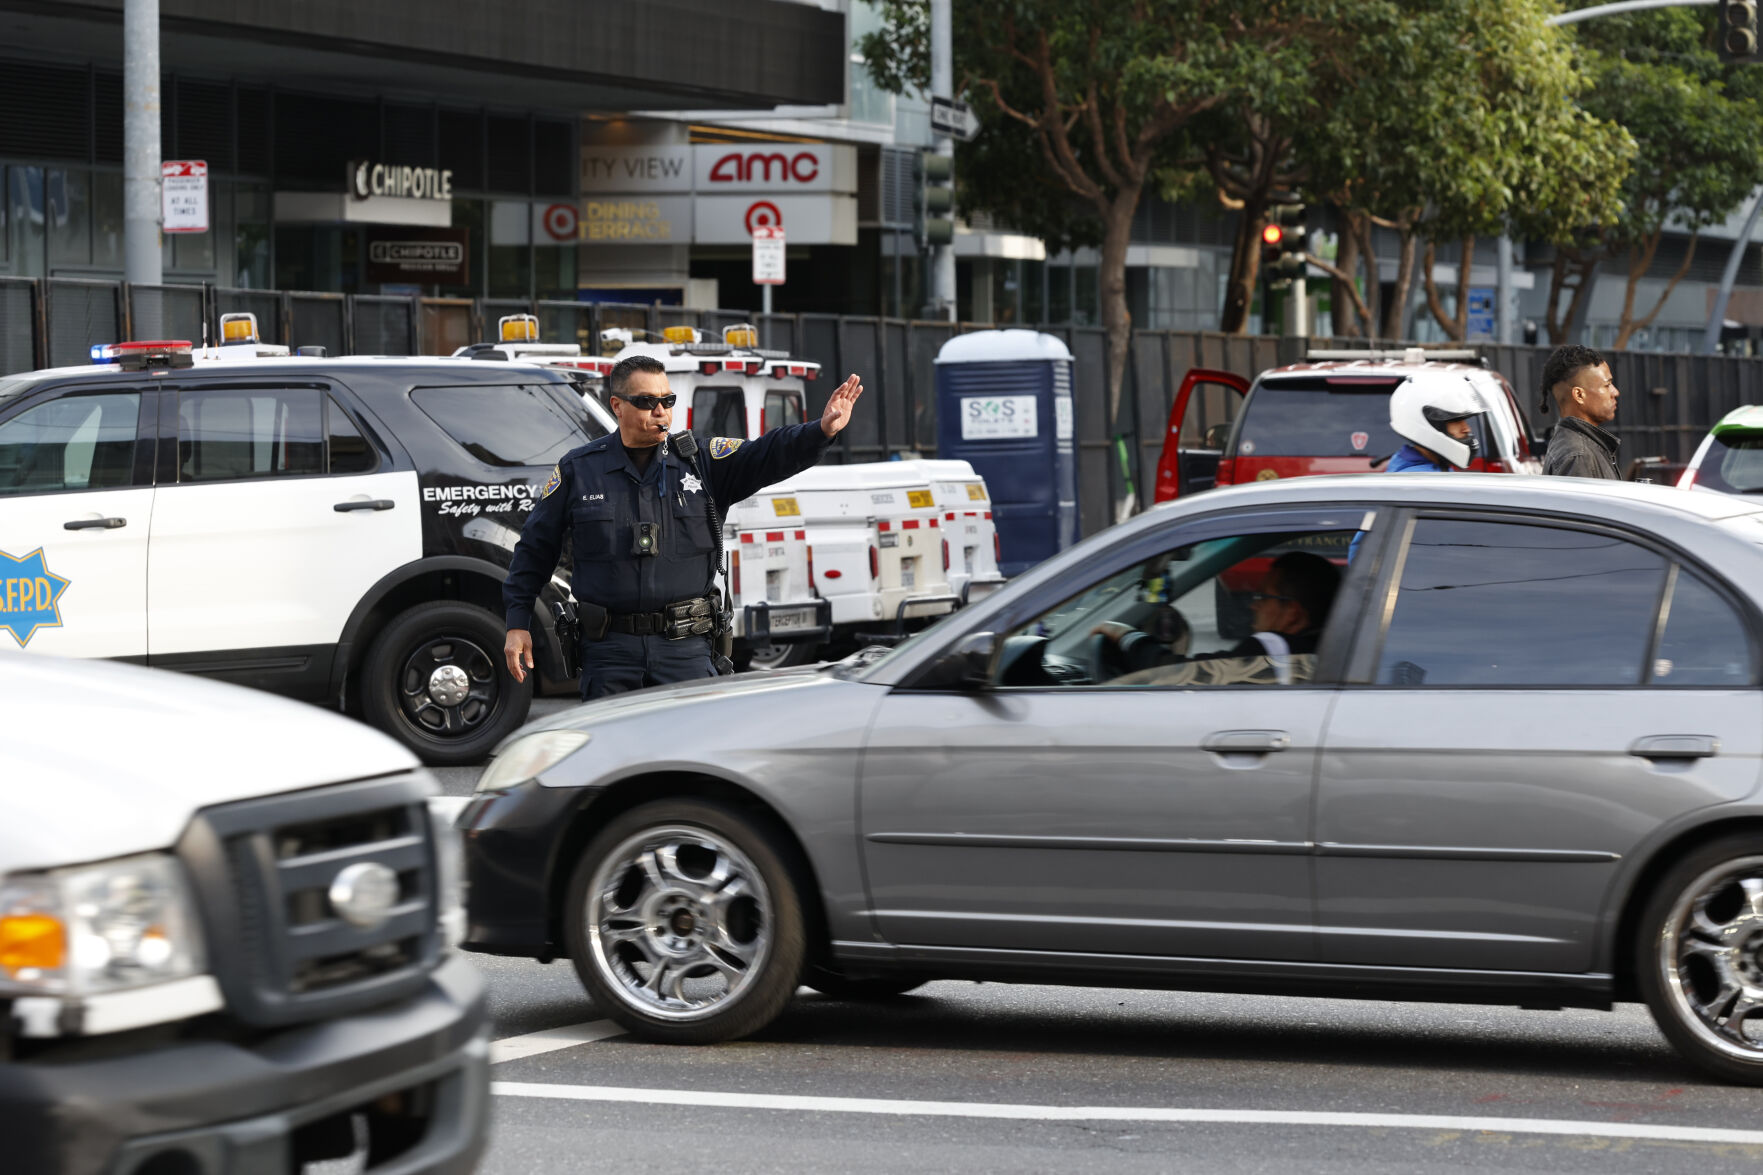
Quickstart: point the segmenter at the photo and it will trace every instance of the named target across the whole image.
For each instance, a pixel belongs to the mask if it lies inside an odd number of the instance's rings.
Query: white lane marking
[[[593,1042],[624,1034],[626,1029],[610,1020],[603,1019],[554,1028],[495,1041],[490,1044],[490,1063],[495,1064]]]
[[[1763,1145],[1763,1131],[1683,1126],[1524,1118],[1492,1118],[1439,1115],[1157,1107],[1073,1106],[881,1099],[508,1082],[492,1082],[492,1094],[512,1097],[819,1112],[1051,1121],[1105,1121],[1398,1128],[1630,1138],[1691,1142]]]

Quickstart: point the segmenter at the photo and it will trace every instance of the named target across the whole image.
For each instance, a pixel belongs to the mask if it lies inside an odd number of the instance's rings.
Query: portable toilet
[[[1015,575],[1079,540],[1079,513],[1071,354],[1063,342],[1054,336],[1024,329],[976,331],[956,336],[941,347],[937,357],[938,457],[967,461],[983,479],[991,495],[1004,576]]]

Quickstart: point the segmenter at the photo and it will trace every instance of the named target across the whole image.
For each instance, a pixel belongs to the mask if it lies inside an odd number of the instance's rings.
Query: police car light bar
[[[90,349],[92,363],[103,365],[113,365],[126,370],[142,370],[150,368],[187,368],[193,366],[193,344],[186,340],[156,340],[93,345]]]

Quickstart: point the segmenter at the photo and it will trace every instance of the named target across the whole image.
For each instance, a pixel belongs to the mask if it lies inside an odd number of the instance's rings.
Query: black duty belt
[[[713,600],[707,597],[672,602],[659,611],[622,614],[610,613],[607,618],[607,630],[636,635],[657,635],[672,639],[712,634],[716,623],[716,608]]]

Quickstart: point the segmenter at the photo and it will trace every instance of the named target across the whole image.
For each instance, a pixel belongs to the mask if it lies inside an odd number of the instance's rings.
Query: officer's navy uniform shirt
[[[644,472],[636,469],[616,432],[566,453],[525,522],[503,591],[507,627],[531,630],[535,599],[557,566],[565,534],[572,538],[571,588],[575,597],[619,614],[656,611],[672,602],[706,596],[712,587],[715,544],[707,497],[690,467],[670,443],[665,460],[657,450]],[[778,428],[751,442],[718,438],[700,444],[697,462],[722,518],[734,503],[816,464],[829,442],[818,420]],[[657,546],[655,555],[635,555],[632,546],[639,521],[656,524]]]

